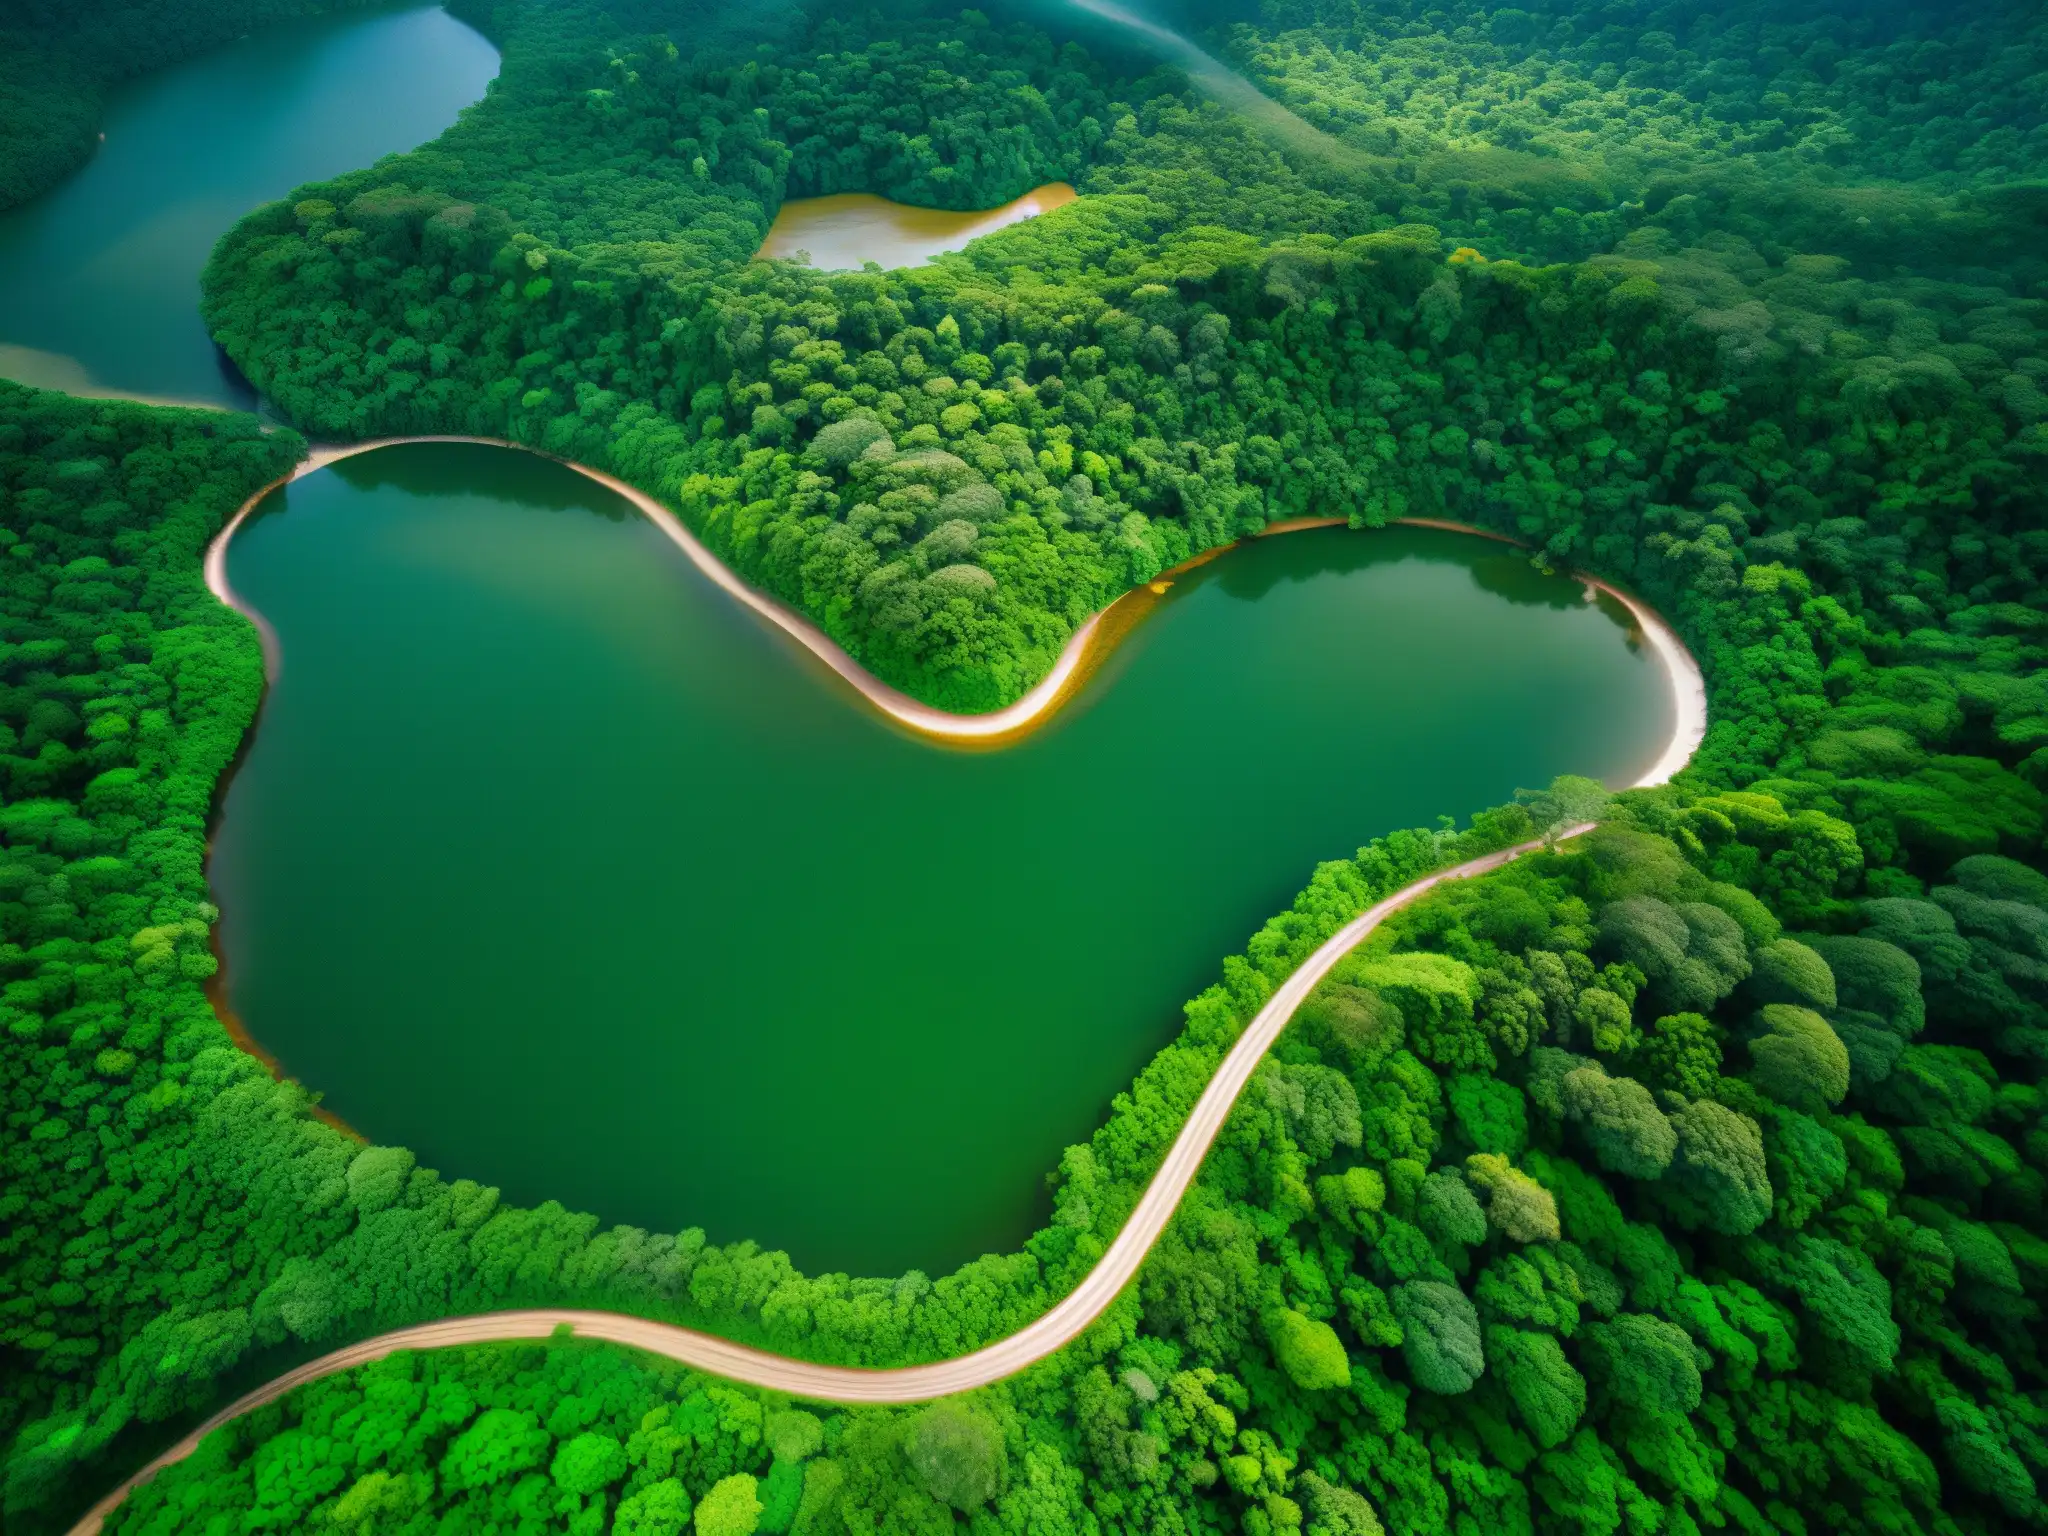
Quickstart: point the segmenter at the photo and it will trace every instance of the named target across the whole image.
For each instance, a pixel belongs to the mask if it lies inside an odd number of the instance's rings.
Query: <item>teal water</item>
[[[212,860],[231,1001],[258,1041],[369,1138],[416,1148],[424,1164],[619,1221],[786,1247],[802,1268],[889,1274],[1011,1248],[1039,1216],[1043,1176],[1178,1026],[1180,1007],[1324,859],[1452,805],[1486,806],[1565,771],[1629,781],[1657,756],[1673,718],[1663,677],[1610,614],[1491,543],[1444,532],[1327,530],[1259,541],[1182,578],[1074,705],[1026,743],[992,754],[941,750],[899,734],[783,637],[712,589],[671,544],[608,491],[537,457],[479,447],[415,444],[348,460],[277,492],[231,547],[230,580],[280,631],[283,667],[225,805]]]
[[[245,408],[255,403],[247,385],[224,366],[198,315],[199,275],[217,238],[244,213],[309,181],[328,178],[437,137],[497,74],[497,52],[484,38],[437,7],[345,16],[282,25],[124,87],[110,103],[99,152],[84,169],[49,194],[0,216],[0,377],[81,392],[114,392]]]

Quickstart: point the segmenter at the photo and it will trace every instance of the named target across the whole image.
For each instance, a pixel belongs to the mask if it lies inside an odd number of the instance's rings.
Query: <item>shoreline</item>
[[[1627,788],[1649,788],[1668,782],[1687,765],[1703,743],[1708,729],[1708,702],[1703,672],[1683,640],[1659,612],[1625,589],[1601,578],[1576,571],[1570,573],[1586,590],[1588,599],[1610,598],[1627,612],[1641,641],[1657,659],[1669,685],[1675,714],[1671,737],[1659,758]],[[1392,520],[1391,525],[1441,529],[1475,535],[1523,549],[1530,547],[1523,541],[1499,532],[1446,519],[1405,518]]]
[[[625,1314],[578,1308],[532,1308],[450,1318],[392,1330],[327,1353],[247,1393],[214,1414],[99,1500],[70,1529],[70,1536],[98,1536],[107,1515],[164,1467],[187,1458],[212,1431],[306,1383],[406,1350],[549,1338],[564,1327],[576,1337],[641,1349],[713,1375],[788,1394],[802,1401],[881,1405],[921,1403],[975,1389],[1011,1376],[1073,1342],[1113,1305],[1162,1235],[1259,1064],[1315,987],[1386,919],[1447,881],[1475,877],[1593,829],[1594,823],[1580,823],[1422,877],[1382,899],[1339,928],[1281,983],[1233,1043],[1183,1122],[1131,1214],[1078,1286],[1017,1332],[954,1359],[893,1368],[833,1366],[784,1356],[699,1330]]]
[[[875,223],[892,225],[896,236],[907,244],[937,245],[912,261],[876,260],[876,264],[895,270],[927,264],[939,256],[956,252],[975,240],[1009,226],[1058,210],[1079,199],[1077,190],[1064,180],[1042,184],[996,207],[979,210],[947,210],[902,203],[868,192],[826,194],[784,201],[752,260],[808,261],[819,272],[858,271],[862,264],[826,266],[815,261],[804,240],[819,230],[810,227],[815,219],[829,222],[832,216],[867,215]]]
[[[162,408],[232,412],[245,408],[207,400],[141,393],[97,382],[80,362],[66,355],[0,341],[0,382],[84,399],[135,403]]]
[[[230,1000],[227,978],[227,961],[220,939],[220,924],[216,920],[209,932],[209,949],[216,962],[216,971],[204,980],[202,987],[211,1008],[235,1047],[256,1061],[276,1082],[298,1081],[284,1069],[280,1060],[252,1035]],[[319,1101],[319,1095],[306,1089],[310,1102],[309,1113],[364,1148],[371,1145],[370,1140]]]
[[[1384,898],[1341,927],[1280,985],[1241,1032],[1196,1101],[1136,1205],[1095,1265],[1072,1291],[1014,1334],[954,1359],[893,1368],[835,1366],[788,1357],[677,1324],[583,1308],[523,1309],[441,1320],[388,1331],[316,1358],[231,1402],[109,1492],[72,1526],[70,1536],[98,1536],[107,1515],[165,1466],[189,1457],[209,1433],[305,1384],[405,1350],[548,1338],[558,1331],[650,1352],[699,1370],[807,1400],[851,1404],[907,1404],[931,1401],[1005,1379],[1073,1342],[1110,1308],[1164,1232],[1253,1073],[1315,987],[1387,918],[1447,881],[1474,877],[1593,829],[1581,823],[1426,876]],[[1171,586],[1176,575],[1220,557],[1231,545],[1206,550],[1126,594],[1086,621],[1066,643],[1048,676],[1016,703],[988,717],[947,715],[879,682],[807,619],[740,580],[654,498],[600,471],[556,460],[623,496],[661,529],[716,585],[789,634],[891,719],[941,739],[990,741],[1028,729],[1055,708]],[[1661,615],[1612,583],[1577,573],[1589,601],[1605,596],[1621,606],[1666,673],[1676,710],[1672,734],[1663,752],[1633,787],[1663,783],[1687,763],[1706,733],[1706,695],[1699,665]],[[267,676],[274,678],[282,654],[273,626],[235,594],[226,574],[226,549],[242,523],[271,491],[346,457],[406,442],[469,442],[548,455],[502,439],[433,436],[316,446],[301,465],[248,498],[205,550],[204,577],[217,598],[254,621],[262,638]],[[1444,529],[1523,547],[1509,535],[1440,519],[1397,519],[1390,525]],[[1300,518],[1274,524],[1253,538],[1345,524],[1343,518]],[[228,1026],[240,1046],[275,1067],[245,1031]],[[208,990],[225,1024],[223,998]]]
[[[373,439],[353,444],[312,444],[305,460],[246,499],[206,548],[203,567],[206,584],[218,599],[252,621],[261,638],[267,683],[274,683],[282,664],[281,642],[266,616],[235,593],[226,573],[227,550],[242,524],[273,491],[349,457],[411,443],[461,443],[511,449],[561,464],[619,495],[641,512],[719,589],[789,636],[892,723],[930,741],[971,748],[1011,745],[1047,723],[1135,627],[1180,573],[1212,561],[1244,541],[1213,547],[1127,591],[1083,622],[1066,641],[1043,678],[1013,703],[984,715],[961,715],[933,707],[875,677],[810,618],[745,581],[697,538],[665,503],[612,475],[513,441],[477,436],[435,434]],[[1623,589],[1596,577],[1573,572],[1591,597],[1602,593],[1623,606],[1663,670],[1675,706],[1672,734],[1659,758],[1627,788],[1651,787],[1666,782],[1686,765],[1704,738],[1707,726],[1706,686],[1698,663],[1662,616]],[[1386,525],[1460,532],[1523,548],[1522,542],[1499,532],[1443,519],[1401,518]],[[1306,517],[1279,521],[1249,537],[1273,537],[1314,528],[1347,526],[1347,519]]]
[[[227,550],[235,534],[265,497],[296,480],[345,459],[385,448],[417,443],[460,443],[516,450],[565,466],[629,501],[720,590],[785,633],[890,720],[920,736],[951,743],[992,743],[1028,732],[1081,680],[1089,644],[1108,610],[1090,617],[1070,637],[1044,678],[1011,705],[984,715],[958,715],[926,704],[875,677],[812,620],[741,579],[655,497],[607,473],[512,441],[478,436],[437,434],[375,439],[348,445],[316,444],[293,470],[250,495],[206,548],[203,567],[207,586],[222,602],[253,621],[261,637],[267,682],[274,682],[283,662],[277,631],[258,610],[235,593],[226,571]]]
[[[251,621],[261,639],[267,695],[282,666],[282,643],[268,618],[234,591],[226,572],[227,553],[234,535],[270,493],[346,458],[408,443],[461,443],[516,449],[563,465],[625,498],[673,542],[714,585],[798,643],[888,720],[920,737],[957,748],[998,749],[1021,740],[1050,721],[1164,599],[1180,575],[1209,564],[1248,540],[1205,549],[1117,598],[1077,628],[1040,684],[1005,709],[982,716],[955,715],[929,706],[876,679],[807,617],[743,581],[654,497],[604,472],[505,440],[447,435],[370,440],[352,445],[314,444],[304,461],[249,496],[206,547],[203,563],[205,582],[216,598]],[[1707,712],[1704,681],[1697,664],[1670,626],[1654,610],[1610,583],[1579,573],[1589,601],[1602,594],[1623,607],[1634,627],[1630,638],[1648,645],[1665,672],[1675,707],[1674,727],[1658,759],[1628,787],[1649,787],[1666,782],[1686,765],[1706,734]],[[282,1082],[290,1075],[248,1028],[228,996],[227,965],[216,925],[208,939],[218,967],[204,989],[230,1041]],[[1445,519],[1395,519],[1387,525],[1450,531],[1522,548],[1522,542],[1501,533]],[[1348,525],[1341,517],[1303,517],[1275,522],[1249,539]],[[262,705],[216,791],[214,815],[225,802],[227,784],[261,721]],[[313,1115],[360,1143],[368,1139],[335,1112],[316,1102]],[[206,856],[211,861],[213,832],[209,825]]]

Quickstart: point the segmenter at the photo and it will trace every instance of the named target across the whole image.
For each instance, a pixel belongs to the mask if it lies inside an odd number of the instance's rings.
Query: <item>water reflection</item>
[[[256,1037],[366,1136],[411,1148],[446,1173],[663,1231],[700,1223],[721,1240],[764,1235],[809,1269],[888,1274],[1007,1249],[1032,1227],[1041,1176],[1180,1022],[1179,1006],[1322,859],[1449,807],[1487,806],[1565,771],[1630,782],[1670,735],[1664,679],[1591,611],[1500,600],[1468,572],[1508,552],[1444,530],[1314,531],[1255,541],[1174,582],[1117,659],[1050,728],[1003,752],[941,752],[889,730],[709,583],[643,520],[580,516],[594,488],[557,464],[481,447],[424,443],[344,461],[290,487],[291,514],[248,526],[228,556],[234,587],[277,626],[286,662],[223,814],[211,864],[234,1003]]]
[[[544,458],[528,453],[471,445],[461,451],[402,452],[381,450],[338,459],[324,470],[355,490],[368,493],[395,488],[416,497],[501,496],[523,507],[545,510],[587,512],[607,522],[635,522],[641,515],[621,497],[580,474],[560,469]]]
[[[1463,568],[1476,588],[1519,606],[1539,607],[1561,612],[1585,608],[1588,602],[1586,586],[1574,576],[1540,570],[1524,555],[1504,546],[1474,557],[1470,536],[1436,530],[1394,527],[1361,534],[1344,527],[1313,528],[1257,541],[1180,578],[1187,590],[1210,582],[1232,598],[1258,603],[1283,583],[1303,583],[1325,576],[1344,576],[1403,561]],[[1626,609],[1611,599],[1602,599],[1598,609],[1623,629],[1634,628]],[[1287,552],[1258,557],[1258,549],[1270,549],[1280,538],[1287,540]]]

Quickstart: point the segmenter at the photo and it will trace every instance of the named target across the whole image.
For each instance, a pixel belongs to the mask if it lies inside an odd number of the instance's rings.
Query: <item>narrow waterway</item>
[[[768,1240],[809,1271],[940,1272],[1029,1231],[1041,1177],[1178,1025],[1177,1009],[1323,859],[1373,834],[1578,771],[1626,783],[1657,757],[1672,724],[1664,674],[1573,581],[1542,578],[1502,546],[1446,532],[1321,530],[1253,543],[1183,578],[1070,709],[1025,744],[994,754],[937,750],[886,725],[809,657],[722,596],[623,501],[562,467],[499,449],[419,444],[348,459],[280,491],[230,546],[231,581],[279,630],[284,666],[225,807],[212,862],[233,1004],[258,1040],[366,1136],[417,1148],[425,1164],[616,1220]]]
[[[434,7],[286,23],[125,87],[111,100],[98,153],[81,172],[39,199],[0,215],[0,377],[66,390],[249,408],[254,396],[222,362],[198,315],[200,273],[217,238],[242,215],[308,181],[328,178],[433,139],[482,94],[499,66],[496,50],[474,30]]]
[[[797,648],[713,589],[665,538],[609,492],[534,456],[448,445],[385,450],[322,471],[279,493],[231,548],[231,580],[278,628],[285,664],[225,809],[213,860],[230,1000],[261,1043],[361,1131],[529,1204],[552,1198],[609,1219],[770,1240],[810,1270],[940,1271],[1029,1231],[1041,1178],[1177,1025],[1177,1006],[1332,850],[1571,771],[1632,780],[1669,736],[1673,705],[1659,667],[1627,644],[1620,616],[1495,546],[1440,532],[1310,533],[1254,544],[1185,577],[1050,729],[1001,754],[942,751],[897,732]],[[281,27],[133,86],[113,102],[103,152],[65,187],[0,219],[0,374],[85,391],[247,406],[196,317],[198,274],[217,234],[253,204],[431,138],[482,92],[498,62],[488,43],[438,9],[412,9]],[[980,214],[917,210],[858,196],[787,204],[767,249],[830,265],[911,264],[1072,198],[1060,184]]]

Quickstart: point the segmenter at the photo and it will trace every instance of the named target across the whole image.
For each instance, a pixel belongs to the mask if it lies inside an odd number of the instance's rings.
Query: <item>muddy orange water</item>
[[[843,194],[785,202],[757,255],[762,258],[795,259],[807,252],[812,265],[823,270],[849,270],[872,261],[886,269],[917,265],[993,231],[1065,206],[1078,196],[1071,185],[1063,182],[1046,184],[996,209],[964,212],[918,207],[867,194]]]

